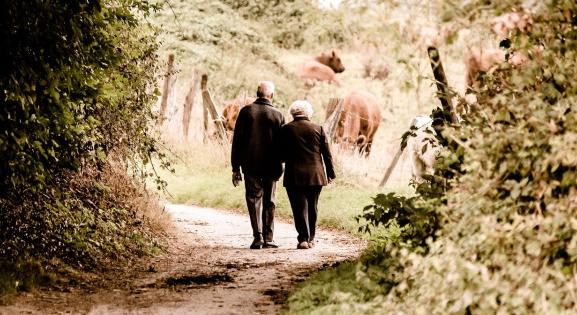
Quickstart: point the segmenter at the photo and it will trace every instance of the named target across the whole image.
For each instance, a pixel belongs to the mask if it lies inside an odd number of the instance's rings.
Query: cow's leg
[[[364,155],[366,154],[367,146],[367,140],[365,136],[363,135],[359,135],[355,142],[355,146],[358,150],[359,154]]]
[[[365,158],[368,158],[370,154],[372,145],[372,142],[367,142],[365,148]]]

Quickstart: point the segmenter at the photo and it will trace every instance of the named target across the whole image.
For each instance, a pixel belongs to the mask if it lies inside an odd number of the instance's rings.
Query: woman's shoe
[[[309,243],[305,241],[302,241],[304,242],[300,242],[297,246],[297,249],[309,249],[310,247],[309,248]]]
[[[314,241],[310,241],[308,242],[309,248],[311,248],[315,247],[315,242]]]
[[[255,238],[250,246],[250,249],[261,249],[261,248],[264,244],[263,240],[258,238]]]

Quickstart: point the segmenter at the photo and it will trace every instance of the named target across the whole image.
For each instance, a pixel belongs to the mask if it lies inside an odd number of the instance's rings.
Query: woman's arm
[[[323,160],[325,165],[328,180],[332,180],[336,178],[331,151],[330,150],[330,146],[328,142],[328,140],[324,132],[324,130],[321,125],[321,134],[320,149]]]

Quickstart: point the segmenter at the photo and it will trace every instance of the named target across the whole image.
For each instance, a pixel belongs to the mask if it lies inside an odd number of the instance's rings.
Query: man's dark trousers
[[[245,191],[246,201],[254,237],[256,239],[261,239],[268,243],[273,241],[274,224],[275,200],[276,181],[271,179],[245,174]]]
[[[290,186],[286,188],[292,210],[296,229],[298,233],[297,239],[299,243],[302,242],[310,242],[314,240],[316,230],[317,212],[317,206],[320,193],[322,189],[322,186]]]

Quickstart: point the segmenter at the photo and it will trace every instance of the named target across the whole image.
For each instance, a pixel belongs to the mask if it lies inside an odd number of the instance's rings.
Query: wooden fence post
[[[437,94],[441,103],[444,112],[449,114],[450,123],[457,123],[458,119],[453,109],[450,96],[447,79],[444,71],[438,50],[436,47],[430,46],[427,50],[436,83],[437,88],[438,92]]]
[[[196,87],[198,83],[199,79],[199,74],[197,70],[194,70],[192,76],[193,76],[191,85],[188,93],[185,99],[183,106],[183,134],[186,141],[188,139],[190,122],[191,114],[195,96],[196,94]]]
[[[160,110],[159,116],[157,121],[157,125],[161,125],[166,118],[166,114],[168,99],[170,93],[171,87],[174,83],[172,78],[174,69],[174,54],[170,53],[168,57],[167,71],[165,77],[162,95],[161,97]]]
[[[203,99],[203,106],[202,110],[203,116],[203,120],[204,134],[203,138],[206,143],[208,136],[208,111],[205,105]],[[207,89],[207,79],[208,78],[206,74],[203,74],[201,78],[201,92]]]
[[[330,98],[327,107],[327,118],[323,127],[324,127],[326,133],[331,141],[334,137],[334,133],[339,120],[342,109],[344,98]]]
[[[382,188],[388,182],[389,178],[403,152],[400,147],[397,150],[397,151],[385,173],[383,178],[379,184],[378,188]]]
[[[221,118],[217,111],[211,96],[207,88],[207,82],[208,78],[206,74],[203,74],[201,81],[203,102],[204,107],[205,111],[205,131],[207,128],[207,116],[206,112],[210,113],[215,124],[217,130],[217,134],[220,139],[226,139],[226,130],[223,123]]]

